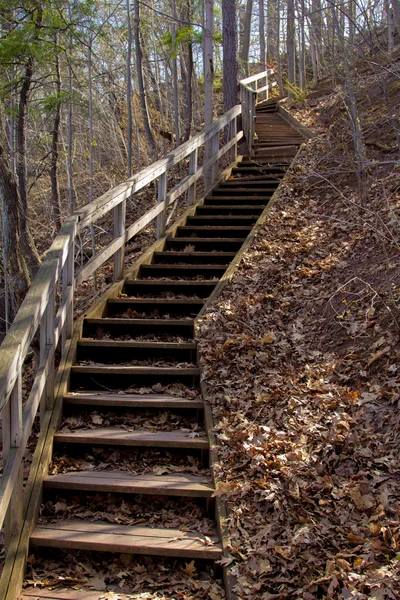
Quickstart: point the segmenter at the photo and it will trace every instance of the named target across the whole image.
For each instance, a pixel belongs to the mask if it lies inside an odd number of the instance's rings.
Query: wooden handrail
[[[162,237],[165,233],[166,214],[168,207],[187,191],[189,205],[196,203],[196,182],[207,173],[212,172],[212,185],[218,172],[218,160],[231,149],[236,158],[238,141],[243,137],[243,130],[237,131],[237,118],[242,112],[242,105],[237,105],[217,120],[212,125],[128,180],[110,190],[66,219],[50,248],[0,348],[0,413],[3,423],[3,473],[0,483],[0,528],[8,515],[7,522],[12,524],[12,534],[16,535],[20,531],[23,500],[22,472],[23,458],[36,414],[40,406],[41,416],[53,408],[54,396],[54,357],[59,340],[63,351],[72,336],[75,288],[114,256],[114,280],[122,279],[123,273],[125,244],[153,220],[157,218],[157,236]],[[114,217],[114,239],[75,274],[74,248],[76,236],[84,229],[112,210]],[[125,222],[126,200],[157,179],[159,183],[158,203],[128,227]],[[22,395],[22,369],[32,343],[40,331],[40,355],[39,366],[28,398],[24,406]],[[170,169],[189,157],[189,174],[170,190],[167,190],[167,174]],[[201,167],[197,166],[197,151],[209,140],[213,142],[212,156]],[[230,126],[230,139],[219,149],[219,134]],[[61,300],[56,313],[56,297],[61,287]]]

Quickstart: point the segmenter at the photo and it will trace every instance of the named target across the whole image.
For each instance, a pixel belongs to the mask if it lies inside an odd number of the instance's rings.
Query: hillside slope
[[[340,86],[320,97],[317,90],[297,112],[298,117],[318,134],[303,149],[264,225],[260,228],[236,275],[202,323],[201,347],[203,368],[213,397],[222,484],[218,492],[229,502],[232,567],[238,578],[237,592],[240,599],[267,600],[334,598],[381,599],[400,598],[400,463],[399,456],[400,414],[400,315],[399,154],[396,139],[400,113],[399,68],[394,62],[380,72],[366,66],[357,87],[369,162],[368,184],[363,205],[356,175],[352,136]],[[386,89],[387,104],[381,90]]]

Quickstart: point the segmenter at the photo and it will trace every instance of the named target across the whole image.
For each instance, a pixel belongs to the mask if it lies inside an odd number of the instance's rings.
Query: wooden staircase
[[[53,506],[81,505],[90,500],[101,506],[111,493],[118,503],[125,498],[134,503],[136,497],[148,497],[148,505],[168,499],[176,501],[176,512],[182,514],[193,502],[200,506],[205,521],[215,517],[214,487],[209,469],[210,437],[204,419],[204,401],[200,389],[200,372],[195,334],[195,319],[267,206],[304,138],[279,115],[277,102],[267,101],[257,105],[254,150],[234,166],[230,177],[213,188],[195,212],[167,238],[161,251],[154,251],[149,261],[127,276],[117,297],[110,296],[101,303],[101,315],[96,307],[83,318],[81,334],[75,343],[74,360],[69,372],[68,392],[63,397],[61,424],[54,436],[53,463],[43,481],[43,501],[41,514],[30,538],[31,551],[38,557],[46,548],[173,557],[178,559],[216,561],[222,558],[224,543],[217,521],[213,532],[205,526],[191,529],[189,510],[187,527],[180,529],[143,522],[127,525],[95,518],[90,513],[78,519]],[[27,588],[22,597],[77,599],[83,598],[82,591],[41,592],[40,588]],[[157,457],[173,461],[179,456],[180,469],[173,473],[157,468]],[[134,449],[137,463],[124,459]],[[120,463],[108,459],[117,450]]]

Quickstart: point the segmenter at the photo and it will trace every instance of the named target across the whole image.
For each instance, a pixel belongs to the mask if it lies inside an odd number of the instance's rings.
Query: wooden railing
[[[21,531],[24,496],[23,476],[24,456],[38,411],[42,427],[46,413],[54,408],[55,396],[55,360],[57,348],[64,352],[73,333],[75,289],[113,258],[115,282],[123,278],[125,257],[125,245],[156,218],[157,239],[165,235],[167,208],[186,192],[188,205],[196,204],[196,184],[202,177],[213,185],[218,175],[218,161],[230,150],[232,161],[236,160],[238,143],[245,133],[250,146],[252,142],[254,110],[257,95],[271,88],[267,85],[258,89],[258,80],[269,77],[271,70],[242,81],[242,105],[237,105],[203,131],[167,155],[66,218],[23,302],[0,348],[0,413],[2,421],[3,471],[0,483],[0,527],[5,526],[6,542]],[[83,230],[109,213],[113,214],[113,240],[75,273],[75,241]],[[155,180],[159,183],[156,205],[132,224],[126,224],[126,201]],[[39,364],[27,398],[23,402],[23,367],[33,344],[39,339]],[[168,190],[168,172],[179,163],[189,171],[172,189]],[[198,167],[198,151],[207,144],[212,148],[211,157]],[[243,111],[244,131],[237,128],[237,118]],[[255,84],[256,89],[251,88],[249,84]],[[225,135],[228,127],[228,141]]]
[[[240,98],[242,109],[242,125],[245,138],[246,138],[250,154],[253,146],[255,128],[255,111],[259,96],[261,95],[261,99],[268,99],[270,91],[276,86],[276,82],[269,82],[274,70],[270,69],[266,71],[249,77],[240,81]]]

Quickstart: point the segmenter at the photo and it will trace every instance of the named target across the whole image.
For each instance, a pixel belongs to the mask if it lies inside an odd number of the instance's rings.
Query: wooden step
[[[158,264],[162,263],[169,264],[173,264],[177,262],[184,262],[192,264],[198,263],[207,264],[212,264],[216,263],[221,264],[229,264],[236,254],[236,252],[210,252],[198,251],[190,252],[168,251],[164,251],[162,252],[155,252],[153,256],[153,264]]]
[[[186,294],[187,296],[196,295],[202,298],[208,297],[213,290],[217,282],[214,280],[205,280],[201,281],[185,280],[181,281],[171,280],[142,280],[138,279],[130,280],[125,280],[123,292],[129,295],[136,295],[161,294],[165,292],[180,294]],[[177,246],[197,243],[193,238],[171,238],[167,241],[167,245],[170,242]],[[242,244],[243,240],[239,238],[239,240],[234,239]]]
[[[76,444],[110,446],[147,447],[160,448],[170,448],[193,449],[204,450],[209,448],[207,436],[190,437],[191,432],[184,432],[179,430],[173,431],[165,431],[151,432],[143,430],[129,431],[116,427],[99,428],[99,427],[94,429],[78,429],[66,432],[57,432],[54,437],[54,442],[60,444]]]
[[[200,376],[200,369],[196,367],[164,367],[142,366],[108,365],[75,365],[71,367],[71,372],[73,375],[86,373],[91,374],[118,375],[147,375],[155,377],[160,375],[181,376],[181,375]]]
[[[135,475],[126,471],[78,471],[44,477],[44,489],[73,490],[95,492],[174,496],[197,497],[211,497],[215,489],[207,478],[186,474],[167,474],[159,476],[153,474]]]
[[[222,551],[219,541],[216,537],[206,538],[200,534],[192,533],[174,529],[151,528],[140,525],[133,526],[123,525],[114,525],[109,523],[89,522],[71,520],[61,521],[46,525],[40,524],[35,528],[31,536],[31,545],[40,547],[65,548],[90,551],[166,556],[172,556],[182,558],[193,558],[215,560],[221,557]]]
[[[198,208],[197,213],[199,215],[228,215],[232,214],[247,215],[255,217],[257,219],[264,209],[264,205],[245,205],[235,204],[233,205],[214,205],[212,206],[204,205]],[[235,256],[236,252],[232,254]]]
[[[70,376],[70,387],[71,391],[76,391],[93,389],[108,390],[129,390],[132,386],[141,387],[149,387],[157,383],[164,385],[168,385],[178,383],[191,387],[198,385],[200,374],[200,369],[194,366],[192,367],[167,366],[163,367],[156,366],[138,365],[132,366],[105,364],[97,365],[75,365],[71,367]]]
[[[214,214],[210,215],[201,215],[193,217],[188,217],[187,221],[187,225],[202,225],[209,226],[210,224],[215,225],[219,223],[231,223],[235,225],[241,225],[254,224],[257,220],[259,218],[259,214],[257,215],[252,214],[248,215],[237,215],[225,214],[223,215]]]
[[[242,195],[248,197],[251,201],[251,194],[260,196],[266,193],[273,193],[280,183],[274,182],[267,185],[260,185],[252,187],[251,188],[246,186],[241,187],[237,187],[232,191],[233,197],[238,197]],[[221,187],[213,190],[212,196],[219,196],[229,197],[230,190],[226,188]]]
[[[104,333],[120,337],[132,336],[134,338],[148,334],[159,334],[178,335],[182,337],[186,337],[193,338],[194,332],[194,321],[191,319],[150,319],[113,318],[90,318],[84,320],[83,329],[83,337],[87,338],[102,339],[100,333]]]
[[[181,236],[186,237],[193,235],[199,237],[230,237],[233,235],[237,237],[241,236],[245,239],[252,229],[252,226],[220,226],[182,226],[178,227],[176,234],[177,237]]]
[[[139,272],[141,278],[152,277],[179,276],[191,278],[199,275],[209,277],[220,277],[226,271],[226,265],[216,265],[202,264],[188,265],[152,264],[147,265],[142,265]]]
[[[200,410],[204,408],[204,404],[202,400],[187,399],[183,397],[178,397],[167,394],[138,394],[124,393],[116,394],[92,391],[88,392],[70,393],[64,396],[64,404],[68,406],[86,406],[111,408],[115,407],[136,408],[177,409],[193,409]]]
[[[243,243],[243,238],[189,238],[169,238],[166,243],[166,248],[171,249],[182,249],[189,245],[194,247],[196,252],[205,250],[209,251],[214,250],[218,252],[221,250],[232,251],[236,254],[242,245]]]
[[[249,178],[238,178],[226,181],[217,188],[219,190],[232,190],[236,192],[236,189],[244,187],[249,188],[255,188],[259,187],[263,189],[263,188],[268,187],[275,187],[281,182],[276,178],[272,177],[268,178],[261,177]]]
[[[59,588],[56,590],[40,589],[36,586],[32,587],[24,588],[22,593],[18,598],[18,600],[99,600],[103,594],[103,598],[107,598],[106,591],[102,592],[85,590],[77,590],[73,588]],[[118,592],[116,598],[119,600],[132,600],[132,595],[128,595]]]
[[[231,196],[225,197],[216,197],[210,196],[205,199],[205,202],[202,208],[213,206],[219,207],[242,206],[255,206],[258,208],[264,208],[268,202],[269,199],[273,193],[269,193],[262,197],[250,197],[249,199],[245,199],[241,197],[236,198]]]
[[[129,309],[141,315],[149,315],[157,312],[160,316],[164,316],[170,314],[176,316],[196,316],[200,311],[204,305],[203,299],[173,299],[155,298],[143,299],[119,298],[117,299],[109,299],[107,303],[106,310],[104,316],[110,317],[124,313]]]
[[[149,360],[155,361],[160,360],[178,362],[190,362],[195,363],[197,358],[197,345],[193,342],[184,342],[180,343],[166,342],[139,342],[115,340],[89,340],[81,339],[77,345],[77,362],[84,360],[88,360],[99,363],[119,363],[128,362],[134,360],[140,361]]]

